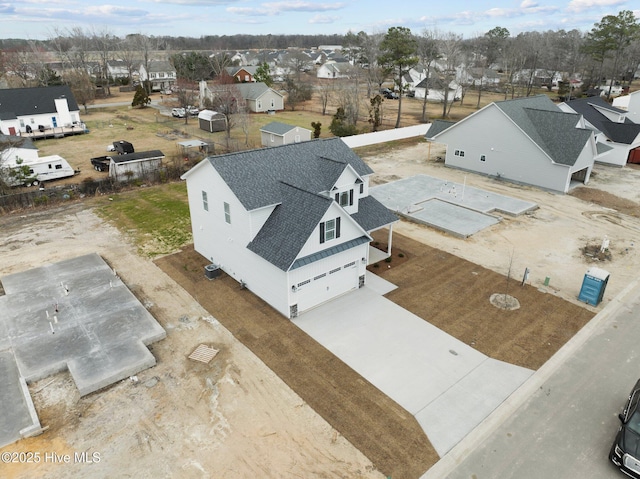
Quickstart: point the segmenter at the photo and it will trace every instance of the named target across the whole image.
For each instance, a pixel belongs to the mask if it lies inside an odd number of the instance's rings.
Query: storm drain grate
[[[193,351],[189,357],[190,359],[208,364],[217,354],[220,351],[216,349],[203,344],[201,344]]]

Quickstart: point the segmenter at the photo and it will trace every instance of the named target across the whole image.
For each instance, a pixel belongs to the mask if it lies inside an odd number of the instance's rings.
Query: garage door
[[[301,283],[297,290],[297,298],[298,312],[305,311],[353,289],[357,289],[359,284],[358,271],[355,262],[353,262],[324,273],[320,274]]]

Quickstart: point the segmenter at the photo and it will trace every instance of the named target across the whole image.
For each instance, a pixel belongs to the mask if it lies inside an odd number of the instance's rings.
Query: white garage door
[[[358,271],[355,262],[319,275],[309,279],[298,287],[296,294],[299,313],[316,306],[353,289],[357,289],[359,284]]]

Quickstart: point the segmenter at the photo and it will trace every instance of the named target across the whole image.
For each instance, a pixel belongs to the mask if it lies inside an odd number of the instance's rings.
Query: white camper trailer
[[[73,176],[76,173],[66,160],[58,155],[50,155],[52,156],[41,157],[33,161],[24,161],[20,166],[14,161],[3,166],[9,169],[14,169],[20,167],[29,167],[29,175],[18,175],[24,177],[24,181],[17,176],[12,183],[12,186],[26,186],[37,185],[42,182]]]

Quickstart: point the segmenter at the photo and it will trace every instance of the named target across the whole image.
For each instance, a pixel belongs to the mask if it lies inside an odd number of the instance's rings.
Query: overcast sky
[[[425,29],[459,33],[466,38],[481,35],[496,26],[506,27],[512,36],[524,31],[539,30],[577,29],[588,32],[604,15],[615,14],[622,10],[631,10],[640,18],[639,0],[572,0],[568,1],[548,0],[426,0],[327,0],[147,0],[143,1],[121,0],[0,0],[0,38],[46,39],[52,36],[55,28],[64,31],[77,26],[122,37],[130,33],[139,33],[156,36],[162,35],[200,37],[204,35],[265,34],[343,34],[349,31],[373,33],[384,32],[391,26],[405,26],[418,35]]]

